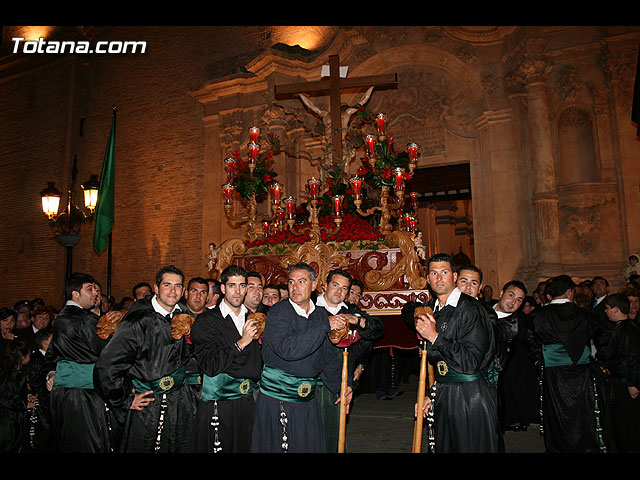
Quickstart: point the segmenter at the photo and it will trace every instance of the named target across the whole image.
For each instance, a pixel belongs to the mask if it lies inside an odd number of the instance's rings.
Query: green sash
[[[227,400],[231,400],[243,397],[252,393],[257,384],[249,379],[237,378],[232,377],[225,373],[222,373],[211,377],[204,374],[202,384],[202,398],[204,401]]]
[[[54,388],[71,388],[94,389],[93,380],[94,363],[82,364],[66,360],[61,360],[57,362],[54,380]]]
[[[260,384],[261,392],[269,396],[283,401],[301,403],[311,401],[315,396],[315,388],[318,381],[318,377],[298,377],[279,369],[266,365],[263,368]]]
[[[191,385],[200,385],[202,382],[200,374],[194,373],[189,373],[187,374],[186,375],[187,379],[187,383]]]
[[[151,390],[155,394],[167,394],[179,389],[186,383],[186,379],[185,366],[179,368],[171,374],[155,380],[149,381],[143,381],[136,379],[131,379],[136,393],[142,393]]]
[[[545,364],[545,367],[566,366],[572,365],[574,364],[566,351],[565,347],[561,344],[550,344],[542,346],[542,351]],[[582,354],[580,358],[576,363],[581,365],[590,363],[590,350],[588,346],[585,346]]]
[[[487,379],[487,374],[483,371],[472,374],[466,374],[455,371],[447,365],[445,361],[441,360],[436,364],[436,368],[434,370],[436,382],[437,381],[445,383],[464,382],[470,382]]]

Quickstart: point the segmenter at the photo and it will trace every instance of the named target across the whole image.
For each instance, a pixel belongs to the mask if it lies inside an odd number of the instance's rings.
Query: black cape
[[[94,389],[68,388],[60,388],[54,387],[50,395],[50,404],[52,427],[57,449],[61,452],[88,453],[103,453],[111,451],[111,440],[108,433],[110,419],[103,400]],[[46,354],[42,373],[45,377],[49,371],[54,371],[57,361],[66,360],[81,364],[94,364],[108,341],[97,337],[97,328],[98,316],[78,306],[69,304],[62,309],[56,318],[53,329],[53,337]]]
[[[592,453],[600,451],[600,440],[597,430],[599,422],[596,403],[597,393],[593,371],[592,362],[585,364],[576,363],[584,351],[585,347],[590,348],[591,340],[598,345],[599,339],[594,337],[597,331],[598,321],[592,313],[571,302],[553,303],[535,309],[532,313],[532,328],[529,336],[530,354],[542,368],[542,423],[546,451],[552,453]],[[563,344],[573,364],[564,366],[551,366],[545,365],[542,349],[544,345]]]
[[[209,377],[213,377],[224,372],[233,378],[248,379],[258,383],[262,369],[262,359],[259,341],[254,340],[240,352],[234,344],[242,338],[230,316],[224,317],[217,306],[202,313],[193,325],[190,336],[192,341],[198,370]],[[255,402],[253,394],[236,399],[213,401],[198,401],[194,433],[194,451],[198,453],[207,453],[213,451],[215,441],[220,442],[221,453],[246,453],[250,451],[255,409]],[[217,431],[211,424],[215,415],[219,424]]]
[[[176,340],[172,337],[170,320],[154,310],[151,304],[151,297],[138,301],[124,317],[96,363],[94,374],[95,388],[111,407],[127,409],[127,417],[125,422],[120,450],[124,452],[155,452],[160,416],[163,405],[163,394],[153,394],[154,400],[141,411],[129,409],[134,397],[132,379],[146,382],[160,379],[175,372],[178,368],[186,366],[192,355],[193,349],[186,337]],[[183,453],[191,451],[193,419],[195,415],[196,397],[192,389],[186,386],[166,394],[162,431],[160,437],[159,452]]]
[[[468,453],[496,453],[502,451],[502,446],[497,407],[496,390],[487,377],[488,368],[494,360],[495,352],[495,341],[492,321],[485,308],[475,299],[461,292],[457,306],[445,306],[435,314],[438,336],[433,344],[427,343],[427,354],[429,362],[438,368],[438,362],[445,361],[448,368],[464,374],[482,373],[482,379],[475,381],[453,382],[436,381],[435,387],[434,412],[435,452]],[[430,300],[432,308],[435,301]]]

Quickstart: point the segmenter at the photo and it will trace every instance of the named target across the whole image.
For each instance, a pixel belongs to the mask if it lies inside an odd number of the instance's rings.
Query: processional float
[[[213,274],[219,278],[222,270],[232,263],[243,265],[246,269],[259,271],[268,283],[282,283],[286,281],[286,269],[295,263],[304,262],[314,267],[318,279],[323,280],[331,269],[344,268],[365,284],[364,307],[370,311],[391,305],[397,309],[408,300],[425,301],[429,298],[418,252],[425,247],[417,244],[418,235],[417,220],[418,199],[416,192],[407,192],[406,183],[410,181],[417,165],[419,144],[411,142],[399,154],[394,151],[393,136],[387,133],[387,116],[381,113],[362,122],[363,127],[351,147],[342,149],[343,156],[361,154],[361,165],[354,176],[347,179],[342,165],[348,165],[352,158],[329,162],[330,166],[325,172],[327,179],[312,177],[306,182],[304,191],[299,193],[300,201],[281,183],[276,180],[277,174],[272,168],[273,157],[280,151],[280,140],[269,133],[266,137],[267,149],[261,144],[261,129],[255,126],[248,129],[247,153],[243,156],[238,150],[224,160],[228,181],[221,186],[225,216],[232,226],[244,229],[244,237],[228,239],[215,249]],[[348,334],[348,328],[344,336],[331,339],[343,352],[343,372],[341,386],[339,453],[344,452],[348,351],[344,341]],[[419,414],[414,436],[414,451],[419,451],[422,421]],[[425,379],[421,368],[421,384],[425,385]],[[426,366],[426,349],[422,361]],[[259,201],[264,208],[258,213]],[[367,127],[374,131],[366,132]]]

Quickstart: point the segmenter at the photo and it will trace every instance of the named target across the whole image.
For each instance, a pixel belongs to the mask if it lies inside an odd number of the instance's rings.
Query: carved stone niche
[[[580,183],[589,183],[597,181],[599,177],[598,173],[597,160],[593,130],[593,122],[590,114],[586,110],[576,107],[570,107],[563,110],[558,117],[557,130],[558,167],[558,184],[565,185]]]
[[[562,221],[561,228],[564,232],[574,231],[577,249],[581,254],[593,253],[594,242],[599,237],[604,215],[602,208],[604,204],[615,202],[615,185],[606,183],[583,183],[559,187],[560,208]]]

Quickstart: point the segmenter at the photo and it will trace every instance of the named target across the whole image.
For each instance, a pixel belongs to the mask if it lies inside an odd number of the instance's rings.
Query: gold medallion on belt
[[[163,377],[159,380],[158,384],[161,389],[165,391],[170,390],[174,385],[174,378],[171,376],[167,376]]]
[[[312,389],[312,388],[311,384],[307,382],[302,382],[299,386],[297,390],[298,396],[302,397],[303,398],[307,396],[311,393]]]
[[[439,375],[441,376],[445,376],[448,372],[448,367],[445,361],[444,360],[440,360],[436,365],[438,372]]]
[[[250,381],[247,379],[246,379],[242,381],[239,387],[239,390],[241,394],[245,395],[249,392],[250,388]]]

